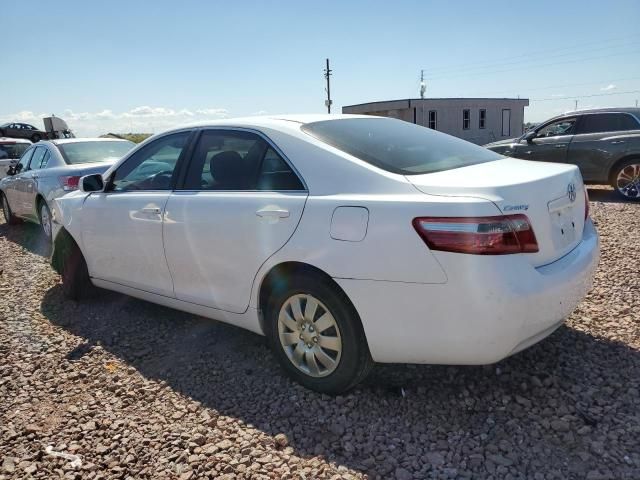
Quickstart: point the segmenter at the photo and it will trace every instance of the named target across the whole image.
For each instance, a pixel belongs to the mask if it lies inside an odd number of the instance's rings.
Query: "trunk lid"
[[[419,190],[430,195],[461,196],[472,196],[492,201],[504,215],[523,214],[528,217],[534,231],[539,248],[538,252],[524,254],[533,266],[540,266],[548,264],[560,258],[569,252],[581,241],[584,227],[585,203],[585,193],[582,178],[577,167],[573,165],[529,161],[507,158],[445,171],[421,175],[410,175],[405,177]]]

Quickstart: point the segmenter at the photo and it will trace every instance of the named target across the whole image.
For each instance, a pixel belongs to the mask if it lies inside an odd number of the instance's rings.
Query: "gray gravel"
[[[229,478],[395,478],[403,480],[429,478],[640,479],[640,205],[618,203],[610,191],[591,189],[592,209],[602,240],[602,259],[593,291],[560,330],[539,345],[491,367],[376,366],[366,383],[348,395],[333,398],[313,393],[285,379],[260,337],[242,330],[108,292],[82,304],[63,301],[58,276],[49,268],[46,248],[35,225],[0,226],[0,479],[17,478]]]

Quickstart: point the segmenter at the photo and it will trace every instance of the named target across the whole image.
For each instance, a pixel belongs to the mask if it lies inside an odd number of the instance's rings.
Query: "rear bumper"
[[[445,284],[427,284],[343,279],[335,279],[349,297],[360,315],[373,359],[379,363],[486,364],[493,363],[537,343],[558,328],[584,297],[590,288],[599,257],[599,240],[592,222],[587,221],[582,242],[562,258],[546,266],[533,268],[522,255],[481,256],[434,252],[450,280]]]

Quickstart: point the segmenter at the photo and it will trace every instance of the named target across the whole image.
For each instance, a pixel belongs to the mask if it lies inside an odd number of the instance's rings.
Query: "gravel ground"
[[[333,398],[308,391],[284,378],[261,337],[239,329],[108,292],[81,304],[63,301],[58,277],[48,265],[47,252],[35,225],[0,226],[0,478],[301,478],[396,478],[401,480],[427,478],[640,479],[640,236],[640,205],[618,203],[610,191],[592,189],[592,213],[602,238],[602,257],[594,289],[561,329],[540,344],[497,365],[484,367],[376,366],[366,383],[347,395]]]

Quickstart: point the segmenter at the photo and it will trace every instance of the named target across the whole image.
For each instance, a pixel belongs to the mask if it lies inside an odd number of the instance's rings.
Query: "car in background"
[[[611,185],[625,200],[640,201],[640,108],[608,108],[569,112],[551,119],[526,132],[518,138],[499,141],[485,145],[486,148],[506,156],[530,160],[560,163],[570,163],[578,166],[586,183]]]
[[[18,160],[31,144],[31,141],[24,139],[19,139],[0,137],[0,179],[6,176],[9,167],[13,165],[17,164]]]
[[[589,215],[585,189],[577,167],[565,164],[535,163],[505,157],[455,137],[399,120],[369,116],[320,115],[226,120],[175,129],[148,139],[101,175],[83,176],[79,190],[55,200],[53,266],[61,275],[64,295],[77,300],[91,284],[226,322],[266,335],[276,358],[289,375],[311,389],[331,393],[347,391],[365,377],[373,361],[395,363],[490,364],[537,343],[557,329],[588,291],[598,259],[598,237]]]
[[[115,162],[128,152],[135,144],[129,141],[97,138],[95,139],[64,139],[38,142],[30,147],[24,152],[15,166],[10,167],[7,177],[0,180],[0,198],[5,219],[10,224],[15,224],[22,219],[39,223],[46,237],[51,238],[51,202],[56,198],[76,189],[81,176],[104,172]]]
[[[7,137],[28,139],[35,143],[41,140],[49,138],[47,132],[38,129],[32,125],[24,123],[12,122],[14,123],[6,123],[0,126],[0,137],[5,136]]]

